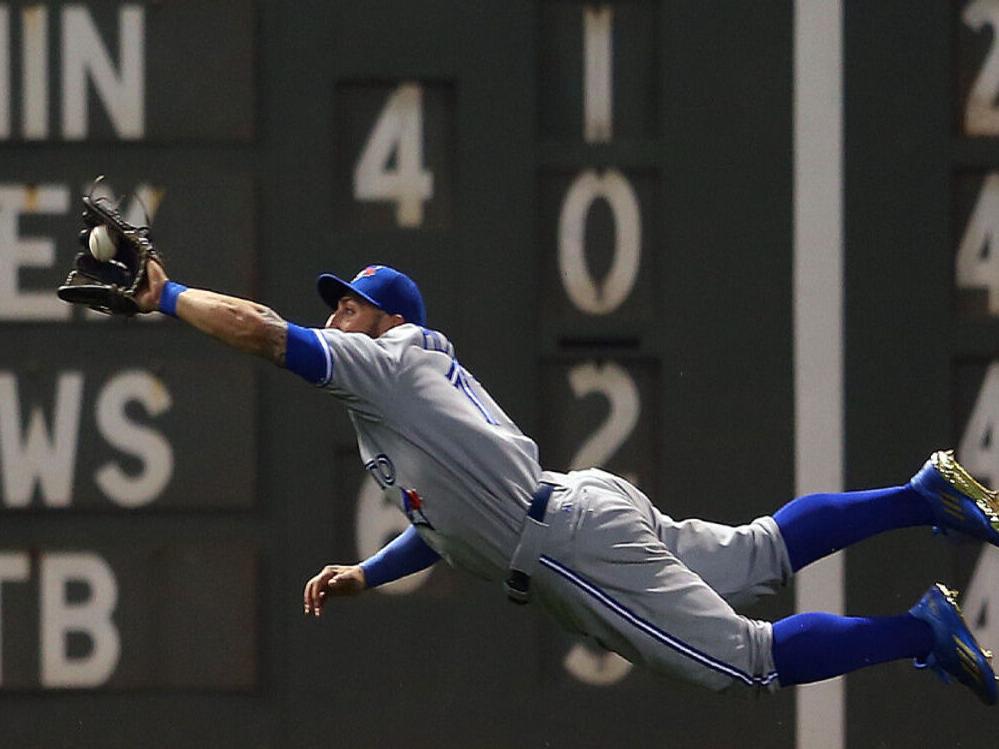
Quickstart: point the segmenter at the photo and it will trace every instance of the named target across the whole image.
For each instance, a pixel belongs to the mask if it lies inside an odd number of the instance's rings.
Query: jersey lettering
[[[385,489],[395,484],[396,478],[396,474],[394,466],[391,460],[384,454],[380,454],[366,463],[364,467],[381,488]]]
[[[475,394],[469,381],[470,374],[454,359],[452,359],[451,365],[446,376],[453,386],[465,395],[486,421],[488,423],[492,425],[498,425],[499,423],[482,402]]]

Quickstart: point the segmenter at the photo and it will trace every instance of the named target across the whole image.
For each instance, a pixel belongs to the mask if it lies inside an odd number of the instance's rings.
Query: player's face
[[[339,301],[336,309],[326,322],[325,327],[339,330],[346,333],[363,333],[375,339],[393,326],[391,322],[393,317],[369,303],[353,296],[345,295]]]

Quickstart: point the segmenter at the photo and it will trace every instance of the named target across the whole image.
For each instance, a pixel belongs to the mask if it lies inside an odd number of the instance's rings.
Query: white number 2
[[[422,89],[418,83],[407,82],[400,85],[390,94],[363,149],[354,171],[354,197],[363,201],[387,201],[396,203],[396,220],[399,226],[409,228],[421,226],[423,219],[423,203],[433,197],[433,173],[423,168],[423,112]],[[391,160],[395,156],[394,168]]]
[[[993,31],[993,40],[984,64],[971,89],[965,111],[965,130],[968,135],[999,135],[999,109],[993,104],[999,91],[999,45],[996,40],[996,35],[999,31],[999,0],[976,0],[966,7],[962,15],[963,22],[977,33],[985,25],[991,26]]]

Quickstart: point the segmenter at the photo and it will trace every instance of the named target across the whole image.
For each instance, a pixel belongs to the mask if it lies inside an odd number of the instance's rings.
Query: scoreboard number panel
[[[541,138],[551,141],[601,144],[617,141],[654,138],[658,131],[659,76],[658,11],[656,3],[643,1],[622,3],[543,2],[538,4],[539,21],[538,112]]]
[[[135,166],[129,157],[115,158],[113,171],[95,194],[112,194],[123,199],[121,208],[126,219],[144,226],[148,217],[154,243],[163,251],[168,272],[174,277],[191,279],[197,285],[244,297],[253,295],[255,229],[252,211],[245,211],[254,201],[254,181],[246,169],[215,169],[203,163],[178,162],[158,157],[142,160],[142,166]],[[60,164],[57,159],[35,158],[30,160],[8,159],[0,170],[0,324],[22,322],[78,322],[114,324],[112,318],[60,301],[53,291],[65,278],[74,256],[82,249],[76,237],[80,229],[80,196],[88,192],[95,177],[91,160]],[[159,314],[134,317],[134,322],[143,325],[159,319]]]
[[[0,513],[16,510],[75,509],[127,510],[192,509],[245,509],[253,505],[256,489],[256,432],[255,381],[252,363],[238,358],[213,356],[213,343],[186,335],[164,341],[165,330],[143,341],[130,340],[127,331],[89,328],[77,332],[72,350],[51,345],[51,332],[34,329],[21,333],[22,350],[0,350]],[[108,349],[109,333],[128,341],[116,349]]]
[[[958,315],[964,318],[994,317],[999,315],[999,171],[986,173],[966,171],[955,174],[954,183],[956,236],[958,240],[954,266]]]
[[[634,331],[653,321],[656,307],[654,271],[650,249],[656,245],[655,223],[643,219],[653,213],[658,187],[654,171],[625,172],[615,168],[599,169],[585,168],[575,173],[545,172],[541,179],[541,207],[544,247],[554,248],[543,253],[542,292],[542,324],[556,329],[562,336],[591,338],[595,336],[620,337],[622,331]]]
[[[541,366],[542,401],[549,416],[542,425],[542,465],[560,471],[596,467],[604,468],[631,481],[648,492],[654,502],[656,490],[647,484],[657,473],[657,457],[659,453],[656,418],[659,402],[659,362],[651,358],[618,358],[565,355],[545,359]]]
[[[83,141],[124,141],[169,142],[180,140],[249,141],[254,135],[254,57],[255,9],[252,0],[175,0],[169,3],[149,2],[55,3],[18,2],[0,4],[0,142]]]
[[[965,135],[973,137],[999,137],[999,29],[999,3],[994,0],[965,0],[959,14],[957,38],[957,90],[959,95],[961,128]]]
[[[447,229],[452,222],[455,97],[451,84],[419,81],[393,82],[342,82],[335,87],[335,166],[334,215],[339,230],[401,229]]]
[[[955,423],[960,425],[956,435],[957,455],[960,461],[977,479],[989,486],[999,485],[999,360],[983,361],[962,359],[955,363]]]

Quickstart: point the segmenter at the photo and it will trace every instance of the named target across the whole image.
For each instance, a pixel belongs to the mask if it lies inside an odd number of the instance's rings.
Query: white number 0
[[[363,149],[354,171],[354,197],[366,201],[387,201],[396,203],[396,220],[399,226],[410,228],[420,226],[423,221],[423,203],[433,197],[433,173],[423,168],[423,119],[422,88],[417,83],[403,83],[394,90],[387,100]],[[389,167],[394,153],[395,157],[394,168]]]

